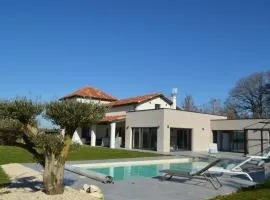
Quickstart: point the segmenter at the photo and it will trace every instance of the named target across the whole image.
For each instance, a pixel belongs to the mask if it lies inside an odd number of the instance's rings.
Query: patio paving
[[[239,188],[254,185],[254,183],[240,177],[232,177],[224,175],[218,179],[223,183],[222,187],[216,190],[206,181],[199,179],[195,179],[189,180],[187,179],[175,178],[170,181],[162,181],[158,178],[144,178],[131,181],[129,180],[117,181],[113,184],[104,184],[82,176],[75,174],[71,172],[65,171],[65,184],[77,189],[82,189],[84,184],[93,184],[98,186],[102,189],[106,200],[142,200],[146,199],[151,200],[162,200],[166,199],[171,200],[177,199],[186,200],[196,200],[212,198],[218,195],[223,195],[237,191]],[[204,152],[196,152],[198,153],[190,152],[174,152],[176,156],[171,156],[147,158],[118,159],[106,160],[76,161],[67,162],[68,164],[99,163],[106,163],[122,161],[150,160],[171,159],[185,157],[208,157],[209,155]],[[228,153],[218,153],[217,157],[237,159],[244,159],[243,155]],[[256,182],[262,182],[264,178],[264,170],[250,174]],[[41,168],[36,164],[24,164],[33,169],[40,170]]]
[[[241,187],[246,187],[254,184],[249,181],[238,178],[232,179],[228,177],[224,177],[220,179],[223,185],[220,189],[216,190],[207,182],[203,180],[197,179],[188,180],[175,178],[170,181],[161,181],[157,178],[149,178],[141,179],[133,181],[118,181],[113,184],[103,184],[99,182],[94,181],[87,178],[77,176],[72,173],[66,173],[65,176],[66,180],[66,184],[71,183],[71,186],[81,190],[83,184],[93,184],[99,186],[102,190],[105,196],[105,200],[128,200],[126,199],[135,200],[165,200],[163,199],[174,200],[178,199],[185,200],[194,200],[207,199],[218,195],[227,194],[235,191]]]

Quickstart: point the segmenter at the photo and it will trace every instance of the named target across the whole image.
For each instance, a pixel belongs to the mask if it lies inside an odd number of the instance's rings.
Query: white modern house
[[[170,98],[165,97],[162,93],[156,93],[122,99],[118,99],[98,89],[91,87],[85,87],[76,91],[61,98],[60,100],[64,100],[75,99],[83,103],[87,103],[92,102],[105,104],[110,107],[110,111],[106,114],[105,118],[98,123],[90,126],[78,127],[73,137],[73,142],[81,144],[88,144],[92,146],[106,146],[112,148],[141,149],[161,152],[180,151],[186,150],[193,151],[206,151],[211,143],[217,143],[219,150],[238,152],[253,153],[269,146],[269,133],[268,124],[262,124],[269,122],[265,119],[251,120],[228,120],[223,116],[214,115],[203,113],[184,111],[177,107],[176,97],[177,89],[174,89]],[[263,140],[259,139],[263,134]],[[250,125],[253,125],[252,130]]]

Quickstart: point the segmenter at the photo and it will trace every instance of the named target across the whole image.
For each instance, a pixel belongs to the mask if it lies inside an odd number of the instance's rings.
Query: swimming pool
[[[207,162],[195,161],[197,162],[176,162],[178,161],[170,162],[166,162],[166,161],[162,163],[150,164],[143,163],[143,164],[134,163],[126,164],[121,164],[114,166],[100,166],[96,167],[94,166],[90,167],[86,167],[85,169],[112,176],[115,181],[126,180],[133,180],[143,178],[151,177],[155,177],[160,175],[162,174],[158,171],[164,169],[178,169],[184,171],[194,171],[199,169],[202,168],[208,164]]]

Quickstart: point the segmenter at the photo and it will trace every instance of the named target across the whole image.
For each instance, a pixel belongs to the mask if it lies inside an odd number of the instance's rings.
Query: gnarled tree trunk
[[[62,194],[64,191],[63,181],[64,179],[64,162],[60,161],[56,159],[54,154],[49,154],[51,155],[46,155],[45,160],[45,167],[43,175],[43,181],[45,189],[45,193],[50,194],[48,195]]]
[[[67,158],[71,143],[71,139],[70,135],[66,134],[64,138],[64,146],[62,150],[59,155],[56,156],[54,153],[48,152],[45,153],[45,167],[43,175],[43,181],[45,189],[45,193],[50,194],[48,195],[62,194],[64,191],[64,187],[63,183],[64,179],[64,168],[65,162]]]

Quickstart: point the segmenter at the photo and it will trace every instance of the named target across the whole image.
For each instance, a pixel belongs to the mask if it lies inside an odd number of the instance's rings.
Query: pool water
[[[160,175],[162,174],[158,171],[164,169],[178,169],[182,171],[194,171],[202,168],[208,164],[207,162],[187,162],[183,163],[163,163],[163,164],[135,165],[115,166],[107,167],[91,168],[87,168],[87,170],[91,170],[103,174],[112,176],[114,180],[118,181],[121,180],[131,180],[149,177],[155,177]]]

